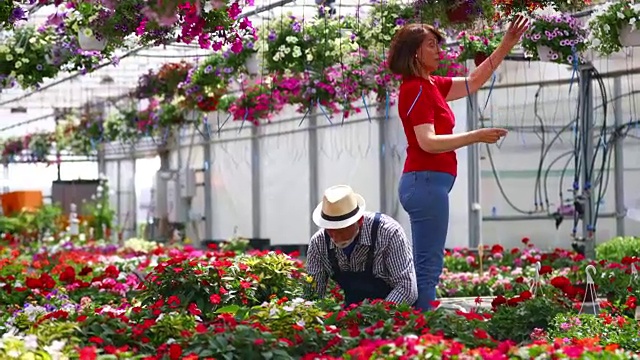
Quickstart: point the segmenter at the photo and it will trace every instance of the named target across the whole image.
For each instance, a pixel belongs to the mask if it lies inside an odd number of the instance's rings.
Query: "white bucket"
[[[104,50],[107,44],[107,39],[98,40],[95,36],[87,36],[84,30],[86,29],[80,29],[78,33],[78,39],[79,45],[82,50],[89,51],[100,51]]]
[[[538,45],[537,47],[538,55],[539,59],[540,57],[540,61],[548,62],[552,62],[553,61],[551,57],[552,50],[550,47],[542,45]]]
[[[620,30],[619,40],[621,45],[625,47],[635,47],[640,46],[640,30],[635,29],[630,25],[628,24],[623,26]]]
[[[253,53],[245,60],[245,65],[247,69],[249,75],[258,75],[260,71],[260,65],[257,53]]]

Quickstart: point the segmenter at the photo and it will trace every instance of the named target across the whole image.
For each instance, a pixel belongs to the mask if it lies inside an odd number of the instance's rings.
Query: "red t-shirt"
[[[407,155],[403,172],[426,171],[437,171],[457,175],[457,159],[454,151],[435,154],[424,151],[420,147],[413,126],[430,123],[434,125],[436,134],[441,135],[452,134],[455,124],[455,116],[445,99],[452,85],[452,79],[447,77],[432,76],[433,84],[424,78],[416,77],[405,78],[400,86],[398,102],[399,115],[402,121],[405,134],[408,142]]]

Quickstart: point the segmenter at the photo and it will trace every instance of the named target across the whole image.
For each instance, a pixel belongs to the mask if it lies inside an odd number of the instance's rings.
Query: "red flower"
[[[95,360],[97,357],[97,351],[95,347],[91,346],[92,347],[85,347],[80,349],[79,354],[79,360]]]
[[[501,295],[499,295],[493,299],[491,304],[494,309],[501,305],[502,305],[507,303],[507,299],[503,296]]]
[[[475,338],[482,339],[489,339],[490,337],[488,333],[485,330],[476,328],[476,329],[473,330],[473,334]]]
[[[497,254],[502,253],[504,252],[504,248],[500,245],[498,244],[496,244],[492,246],[491,250],[491,254]]]
[[[217,305],[218,304],[221,302],[221,298],[220,295],[216,294],[212,294],[209,299],[210,303]]]
[[[178,360],[181,358],[182,354],[182,349],[180,345],[175,343],[174,343],[169,346],[169,358],[172,360]]]
[[[551,274],[553,270],[553,268],[551,266],[545,265],[541,267],[539,272],[541,276],[542,275]]]

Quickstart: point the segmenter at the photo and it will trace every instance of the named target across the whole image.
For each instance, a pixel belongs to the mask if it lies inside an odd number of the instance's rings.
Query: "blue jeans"
[[[399,183],[399,200],[404,209],[409,215],[411,227],[413,244],[413,254],[417,279],[418,299],[414,305],[418,309],[425,311],[431,309],[431,304],[436,298],[436,287],[443,269],[445,244],[448,230],[449,214],[449,193],[456,179],[453,175],[441,172],[429,171],[403,173]]]

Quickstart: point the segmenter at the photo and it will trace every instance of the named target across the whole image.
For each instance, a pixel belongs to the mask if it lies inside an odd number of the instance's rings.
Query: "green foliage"
[[[59,65],[54,64],[52,61],[47,61],[51,56],[55,42],[56,35],[53,30],[48,30],[38,31],[32,26],[24,26],[13,29],[13,35],[6,40],[0,43],[0,75],[0,86],[9,87],[14,80],[21,86],[26,89],[36,87],[48,78],[52,78],[59,73]]]
[[[596,7],[586,25],[590,31],[588,41],[590,46],[602,56],[608,56],[623,49],[620,41],[620,34],[623,26],[630,26],[637,31],[640,21],[640,10],[633,0],[620,0],[614,2],[612,1]]]
[[[23,211],[16,216],[8,217],[4,216],[0,217],[0,232],[7,233],[17,234],[36,231],[43,236],[46,233],[53,234],[60,230],[59,227],[59,219],[62,214],[62,210],[59,206],[46,204],[35,211]]]
[[[567,313],[572,307],[571,302],[565,299],[548,294],[544,294],[547,296],[539,296],[518,303],[514,306],[504,305],[498,306],[496,310],[492,315],[490,321],[490,325],[487,330],[491,336],[500,341],[508,340],[512,340],[518,343],[526,341],[530,339],[530,335],[534,329],[546,329],[557,314]]]
[[[617,237],[596,246],[596,256],[598,260],[605,260],[613,262],[621,262],[624,257],[640,257],[640,237],[627,236],[629,237]]]
[[[624,349],[637,352],[640,351],[640,327],[636,321],[632,319],[620,316],[615,317],[605,314],[602,316],[587,314],[576,315],[558,314],[550,324],[548,335],[549,339],[562,338],[578,339],[576,340],[598,337],[601,345],[618,345]]]

